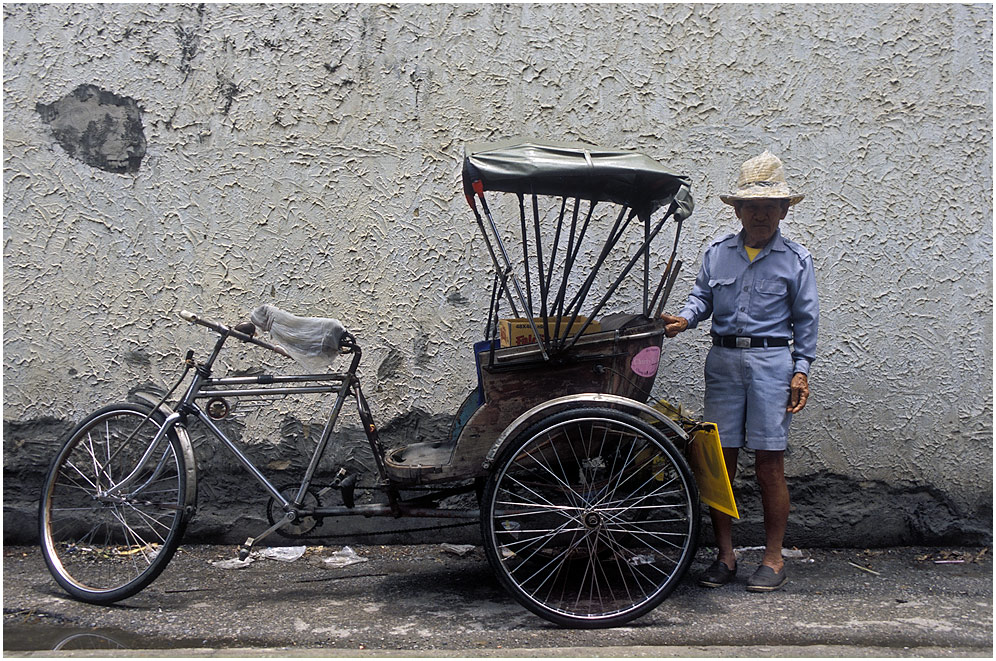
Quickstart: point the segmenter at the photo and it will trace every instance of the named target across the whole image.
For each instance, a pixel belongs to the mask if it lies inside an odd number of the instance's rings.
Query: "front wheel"
[[[577,409],[559,413],[534,425],[505,448],[488,479],[482,510],[482,530],[487,557],[503,586],[525,607],[562,627],[599,628],[621,625],[652,610],[676,587],[693,559],[699,526],[697,490],[688,465],[663,432],[632,416],[612,409]]]
[[[167,433],[131,484],[120,490],[108,490],[130,474],[165,421],[158,413],[149,417],[149,408],[130,403],[105,407],[90,415],[70,434],[50,468],[43,487],[39,516],[41,545],[46,563],[56,582],[72,596],[88,603],[107,604],[132,596],[152,582],[170,561],[179,543],[194,503],[192,493],[188,493],[186,463],[180,443],[172,429]]]

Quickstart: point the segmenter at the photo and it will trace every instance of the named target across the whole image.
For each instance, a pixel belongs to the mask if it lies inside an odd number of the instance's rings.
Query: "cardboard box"
[[[506,347],[522,346],[537,343],[527,318],[518,318],[516,319],[502,319],[499,323],[499,331],[500,347]],[[547,322],[549,334],[561,337],[565,336],[565,328],[571,317],[563,318],[557,334],[557,318],[551,317]],[[587,321],[587,317],[578,316],[570,328],[567,337],[573,337]],[[593,320],[585,330],[585,334],[600,332],[601,326],[599,322]],[[537,329],[540,333],[544,332],[543,318],[533,318]]]

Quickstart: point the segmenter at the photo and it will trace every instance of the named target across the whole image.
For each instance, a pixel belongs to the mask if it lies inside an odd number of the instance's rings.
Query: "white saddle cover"
[[[300,317],[281,310],[273,305],[265,304],[256,308],[251,314],[250,319],[261,330],[269,332],[274,341],[298,362],[308,370],[326,371],[338,354],[340,340],[345,331],[340,321],[330,318]]]

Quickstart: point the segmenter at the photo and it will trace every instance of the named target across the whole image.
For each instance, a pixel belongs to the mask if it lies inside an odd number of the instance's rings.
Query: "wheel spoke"
[[[165,542],[165,536],[169,530],[169,525],[155,517],[129,504],[128,507],[132,511],[144,522],[149,524],[143,528],[158,537],[160,543]],[[123,524],[124,522],[124,515],[121,514]],[[129,529],[134,530],[130,525]]]
[[[89,433],[86,438],[86,447],[88,451],[88,457],[92,465],[94,478],[96,485],[99,487],[101,471],[99,462],[96,456],[96,451],[94,450],[92,437]]]
[[[625,502],[656,479],[652,477],[631,492],[629,496],[617,500],[604,502],[599,505],[603,506],[609,506],[618,503]],[[634,507],[647,498],[663,495],[662,489],[666,488],[676,481],[677,477],[670,482],[663,484],[656,490],[643,495],[637,502],[633,503],[630,507]],[[676,489],[669,493],[682,493],[682,490]]]
[[[573,505],[577,505],[581,500],[577,493],[574,490],[565,480],[565,479],[555,474],[551,468],[545,464],[540,462],[532,455],[528,454],[529,457],[541,468],[550,475],[563,490],[565,496],[569,499],[574,501]]]
[[[571,533],[576,534],[583,531],[583,527],[579,526],[575,528],[566,528],[572,522],[568,521],[563,523],[561,526],[552,530],[546,529],[534,531],[542,534],[538,534],[525,540],[515,540],[515,543],[519,543],[526,542],[526,544],[517,554],[520,558],[517,568],[509,571],[516,571],[519,567],[527,565],[534,557],[543,550],[547,542],[564,533]],[[522,554],[532,546],[537,546],[528,556]],[[508,547],[512,543],[506,543],[502,547]]]
[[[534,578],[545,571],[549,567],[555,563],[562,567],[563,562],[567,557],[584,539],[587,534],[583,535],[581,540],[577,539],[577,533],[575,533],[574,538],[571,543],[545,564],[537,568],[534,573],[530,575],[520,583],[525,586]],[[533,593],[539,590],[540,587],[554,576],[549,574],[540,584]]]
[[[632,556],[628,549],[621,545],[609,534],[605,538],[608,546],[612,547],[613,557],[618,561],[621,557],[626,568],[624,571],[620,566],[620,575],[625,578],[625,571],[629,571],[637,579],[643,578],[643,581],[637,580],[637,585],[640,585],[642,590],[642,583],[655,584],[655,580],[650,578],[640,570],[638,570],[636,565],[628,561]],[[654,566],[652,563],[644,566]],[[667,572],[660,572],[666,574]],[[644,597],[646,595],[644,590]]]
[[[95,491],[99,490],[98,485],[94,481],[90,480],[89,476],[79,469],[75,464],[71,462],[67,462],[67,467],[71,468],[73,472],[79,475],[83,480],[89,484],[91,489]],[[70,477],[63,474],[66,478]]]
[[[577,505],[579,501],[576,497],[577,495],[569,485],[567,481],[569,478],[558,451],[557,446],[556,439],[552,438],[546,446],[553,455],[560,470],[559,476],[553,470],[553,465],[547,458],[542,446],[539,447],[539,452],[546,464],[539,464],[558,480],[558,482],[564,487],[567,498]]]
[[[621,565],[625,563],[620,564],[620,557],[623,555],[619,552],[615,551],[613,547],[620,547],[608,532],[603,529],[602,533],[599,537],[605,541],[605,544],[611,553],[615,568],[621,581],[628,600],[631,604],[635,600],[633,595],[630,590],[629,583],[626,579],[626,569]],[[646,594],[639,581],[636,581],[636,587],[641,588],[642,598],[646,598]]]
[[[514,485],[519,486],[533,495],[540,501],[541,501],[549,507],[554,508],[558,507],[554,503],[540,494],[517,478],[509,474],[508,478]],[[504,491],[508,491],[507,487]]]
[[[610,475],[616,475],[615,485],[612,488],[611,493],[614,494],[621,483],[622,478],[625,473],[624,468],[629,462],[633,452],[635,444],[633,443],[629,443],[626,459],[623,461],[623,465],[619,470],[615,470],[616,462],[618,458],[618,445],[617,446],[617,452],[614,454],[612,467],[614,468],[610,471]],[[605,489],[608,489],[611,482],[611,478],[606,484]],[[610,493],[606,491],[605,494]]]

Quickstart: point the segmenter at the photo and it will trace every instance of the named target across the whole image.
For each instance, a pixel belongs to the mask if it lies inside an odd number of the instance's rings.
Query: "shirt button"
[[[740,311],[744,311],[747,309],[744,307],[740,307],[739,309]]]
[[[748,292],[749,291],[749,287],[745,286],[744,285],[743,290],[744,292]]]

